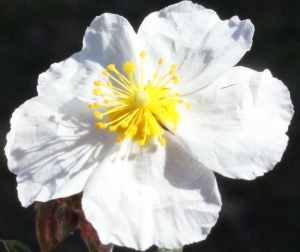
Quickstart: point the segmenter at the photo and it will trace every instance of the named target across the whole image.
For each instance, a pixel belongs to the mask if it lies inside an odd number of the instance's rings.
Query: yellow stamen
[[[108,70],[113,71],[115,71],[115,65],[113,64],[111,64],[107,66]]]
[[[94,81],[94,85],[99,86],[101,86],[103,84],[99,81]]]
[[[94,109],[95,118],[102,121],[95,124],[95,127],[102,130],[108,127],[109,131],[116,131],[120,134],[116,141],[120,144],[125,138],[130,137],[137,141],[140,146],[144,146],[151,139],[156,137],[162,146],[167,145],[164,136],[171,126],[176,132],[180,116],[177,111],[176,105],[184,103],[187,109],[191,109],[190,103],[180,99],[179,93],[173,93],[170,84],[179,84],[179,79],[177,75],[173,75],[176,71],[177,65],[173,63],[166,73],[162,75],[158,74],[164,61],[163,57],[159,59],[156,70],[151,81],[144,83],[144,63],[146,59],[146,52],[142,51],[140,54],[140,80],[136,84],[133,77],[136,70],[136,63],[129,61],[125,62],[122,67],[124,72],[128,75],[128,78],[117,70],[114,64],[108,64],[107,69],[113,73],[109,73],[106,69],[101,73],[108,77],[109,81],[105,84],[97,80],[93,82],[97,86],[101,86],[101,89],[97,88],[92,91],[94,95],[104,97],[102,102],[97,101],[92,104],[88,104],[89,108],[93,109],[103,105],[107,110],[102,113]]]
[[[95,89],[91,92],[96,95],[101,95],[102,93],[102,91],[98,88]]]
[[[143,50],[140,54],[141,59],[145,59],[146,57],[146,52],[144,51]]]
[[[102,119],[103,118],[103,114],[99,113],[101,112],[95,111],[94,112],[94,116],[98,119]]]
[[[123,64],[123,71],[128,74],[133,74],[135,72],[136,66],[134,62],[127,61],[127,62]]]

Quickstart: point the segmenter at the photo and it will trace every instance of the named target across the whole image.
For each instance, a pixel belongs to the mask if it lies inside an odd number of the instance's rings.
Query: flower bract
[[[222,204],[214,173],[219,173],[227,177],[250,180],[270,170],[280,161],[288,141],[286,134],[293,112],[289,92],[286,87],[267,70],[260,72],[236,65],[252,44],[254,28],[249,20],[242,21],[236,16],[222,22],[215,12],[188,1],[183,1],[147,16],[136,33],[125,18],[112,14],[104,14],[94,19],[84,36],[82,50],[63,61],[52,65],[38,80],[38,96],[27,101],[14,112],[5,150],[10,170],[17,175],[19,199],[24,207],[36,201],[43,201],[72,195],[83,191],[82,205],[87,219],[93,224],[102,242],[144,250],[154,244],[160,247],[175,248],[205,239],[216,222]]]

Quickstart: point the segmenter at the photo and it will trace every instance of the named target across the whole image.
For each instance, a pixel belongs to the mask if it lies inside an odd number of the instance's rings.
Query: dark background
[[[253,46],[239,64],[260,71],[269,68],[274,76],[283,81],[289,88],[296,113],[289,129],[290,142],[281,162],[270,172],[264,176],[253,181],[232,180],[216,174],[223,203],[219,220],[205,241],[184,247],[186,252],[215,252],[238,251],[252,252],[269,251],[284,252],[300,251],[300,189],[299,154],[300,144],[298,111],[300,105],[299,101],[300,59],[300,1],[242,0],[205,0],[193,1],[216,11],[222,19],[228,19],[236,14],[242,19],[251,19],[256,29]],[[131,0],[105,0],[0,0],[0,143],[1,147],[0,160],[0,239],[16,239],[21,241],[34,251],[40,251],[35,235],[35,212],[32,205],[28,209],[22,208],[17,198],[15,176],[8,171],[3,149],[11,115],[16,108],[28,99],[37,95],[36,90],[37,78],[40,73],[46,71],[52,63],[61,61],[81,49],[83,34],[95,16],[107,12],[116,13],[127,18],[136,30],[146,15],[176,2],[160,0],[145,1]],[[77,231],[55,252],[68,252],[87,251]],[[4,247],[0,243],[0,251],[4,251]]]

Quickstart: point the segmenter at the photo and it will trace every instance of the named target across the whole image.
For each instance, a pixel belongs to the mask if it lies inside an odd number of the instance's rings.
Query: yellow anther
[[[100,129],[105,129],[107,126],[107,124],[100,123]]]
[[[100,103],[98,102],[94,102],[93,106],[95,107],[99,107],[100,105]]]
[[[98,88],[95,89],[91,92],[95,95],[101,95],[102,93],[102,91]]]
[[[115,69],[115,65],[113,64],[111,64],[107,66],[108,70],[113,71],[117,70]]]
[[[177,93],[179,92],[175,93],[175,97],[179,97],[179,93]]]
[[[158,64],[161,65],[163,65],[161,64],[165,61],[164,60],[163,58],[160,58]]]
[[[93,85],[99,86],[103,85],[102,84],[99,80],[97,80],[93,82],[95,84]]]
[[[145,140],[141,140],[138,142],[140,146],[146,145],[145,144]]]
[[[178,76],[174,75],[172,78],[173,85],[174,84],[178,84],[179,83],[179,79]]]
[[[116,131],[117,129],[117,127],[115,126],[110,126],[109,129],[111,131]]]
[[[109,102],[108,98],[107,100],[106,98],[103,102],[105,103],[103,104],[108,104]]]
[[[150,136],[151,134],[151,130],[149,128],[146,132],[146,135]]]
[[[134,62],[128,61],[124,63],[122,67],[123,67],[123,71],[128,74],[133,74],[135,72],[136,68],[136,64]]]
[[[128,127],[128,122],[125,121],[121,123],[121,127],[124,128]]]
[[[154,74],[153,77],[153,79],[157,79],[158,78],[158,74]]]
[[[135,126],[135,125],[131,127],[129,133],[129,135],[134,136],[137,132],[138,129],[137,126]]]
[[[102,123],[97,123],[93,126],[95,126],[95,128],[100,128],[100,127]]]
[[[102,73],[103,75],[108,76],[110,75],[108,73],[105,69]]]
[[[191,105],[188,101],[186,104],[186,108],[189,109],[191,109]]]
[[[103,117],[103,114],[99,113],[101,112],[95,111],[94,110],[94,114],[95,118],[100,119],[104,118]]]
[[[143,60],[144,59],[146,58],[146,52],[145,51],[141,51],[140,56]]]
[[[176,69],[173,69],[171,68],[168,73],[169,74],[174,74],[176,71]]]
[[[182,99],[178,99],[178,103],[182,104],[184,101]]]
[[[93,107],[94,109],[94,105],[92,104],[88,104],[88,108],[92,109]]]
[[[117,143],[121,143],[126,137],[125,135],[122,135],[117,138]]]
[[[171,65],[171,69],[176,69],[177,67],[177,65],[175,63]]]
[[[164,146],[165,146],[165,140],[166,139],[162,138],[160,140],[161,145]]]
[[[108,81],[107,84],[108,87],[112,87],[112,85],[111,81]]]

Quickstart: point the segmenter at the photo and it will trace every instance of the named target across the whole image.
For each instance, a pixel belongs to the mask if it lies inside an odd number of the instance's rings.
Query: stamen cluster
[[[108,127],[110,131],[117,131],[121,134],[117,139],[118,143],[122,142],[126,137],[131,137],[138,140],[140,146],[143,146],[149,140],[157,135],[162,146],[166,145],[163,135],[163,129],[173,132],[169,127],[176,131],[178,122],[180,117],[176,109],[177,103],[185,103],[187,109],[190,109],[190,104],[179,98],[179,93],[173,93],[169,85],[179,83],[179,78],[175,74],[177,68],[176,64],[172,64],[168,72],[159,78],[159,70],[164,60],[162,59],[159,60],[157,69],[152,78],[148,83],[144,83],[144,62],[147,54],[143,50],[140,54],[140,79],[139,83],[135,83],[134,78],[134,73],[136,69],[136,63],[128,61],[123,64],[123,70],[128,76],[128,78],[119,72],[113,64],[108,65],[106,70],[101,73],[111,79],[105,84],[98,80],[93,82],[96,87],[92,92],[95,96],[101,96],[104,98],[103,102],[95,102],[87,106],[94,110],[94,117],[102,121],[95,124],[95,128],[104,129]],[[96,109],[101,106],[107,106],[106,112],[102,113]],[[109,71],[115,74],[114,75],[108,72]],[[115,85],[111,84],[113,80]]]

